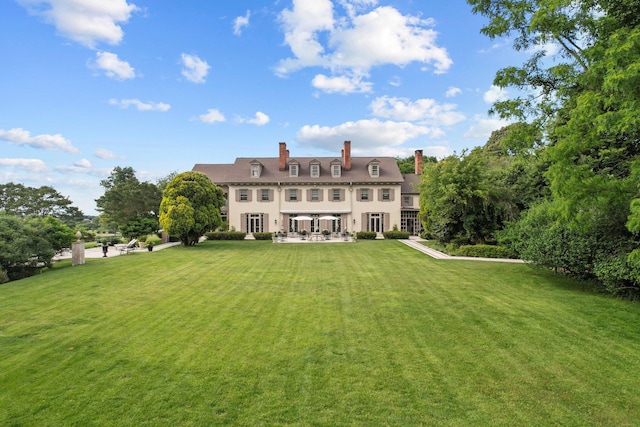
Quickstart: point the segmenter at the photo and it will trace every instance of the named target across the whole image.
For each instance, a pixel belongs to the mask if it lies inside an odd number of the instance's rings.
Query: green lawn
[[[352,425],[640,425],[640,305],[582,291],[576,284],[524,265],[465,261],[436,261],[396,241],[296,245],[248,241],[244,242],[206,242],[198,246],[93,260],[74,268],[67,261],[47,274],[0,286],[0,425]]]

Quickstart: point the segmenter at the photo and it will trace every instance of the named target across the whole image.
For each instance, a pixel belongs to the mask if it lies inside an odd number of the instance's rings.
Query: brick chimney
[[[341,152],[342,156],[343,166],[345,170],[350,170],[351,168],[351,141],[344,141],[344,147]]]
[[[282,171],[286,170],[286,165],[289,154],[289,152],[286,148],[286,143],[284,142],[280,142],[279,145],[279,170]]]
[[[423,170],[423,150],[417,150],[416,149],[414,159],[415,157],[415,174],[417,175],[421,175]]]

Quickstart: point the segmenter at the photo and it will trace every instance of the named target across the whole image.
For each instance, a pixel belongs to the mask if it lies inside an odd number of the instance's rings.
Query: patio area
[[[349,233],[344,234],[338,233],[330,233],[328,236],[321,233],[309,233],[305,235],[299,233],[291,232],[289,233],[279,233],[277,238],[272,239],[274,243],[337,243],[356,242]]]

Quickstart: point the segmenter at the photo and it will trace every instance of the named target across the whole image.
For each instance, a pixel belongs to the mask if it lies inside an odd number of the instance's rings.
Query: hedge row
[[[410,233],[406,231],[392,230],[394,231],[388,231],[383,233],[385,239],[409,239],[410,235]]]
[[[225,231],[223,232],[209,232],[205,234],[207,240],[244,240],[247,234],[243,232],[231,231]]]
[[[356,233],[356,238],[359,240],[372,240],[376,239],[377,233],[375,232],[361,231]]]
[[[255,232],[254,231],[253,236],[255,239],[256,240],[272,240],[273,233],[269,232]]]
[[[499,246],[478,244],[480,245],[465,245],[461,246],[455,251],[455,255],[460,256],[491,258],[516,258],[516,255],[509,249],[505,247]]]

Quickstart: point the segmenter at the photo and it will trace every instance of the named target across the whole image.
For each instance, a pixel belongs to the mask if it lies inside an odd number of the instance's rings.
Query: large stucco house
[[[196,164],[192,170],[205,173],[215,184],[223,189],[227,202],[222,211],[223,218],[228,222],[229,227],[246,233],[284,231],[288,232],[329,230],[338,233],[357,231],[374,231],[378,233],[390,230],[395,226],[416,235],[422,229],[418,218],[419,202],[417,185],[422,168],[422,149],[415,152],[415,174],[401,174],[394,157],[351,157],[351,141],[345,141],[340,157],[291,157],[285,143],[279,142],[279,156],[267,158],[237,158],[233,164]],[[313,218],[307,221],[294,221],[295,216],[305,216]],[[329,216],[337,219],[319,219]]]

